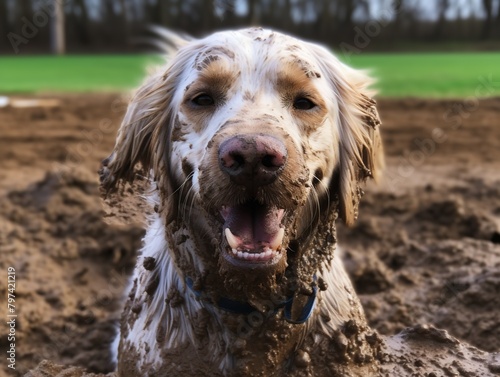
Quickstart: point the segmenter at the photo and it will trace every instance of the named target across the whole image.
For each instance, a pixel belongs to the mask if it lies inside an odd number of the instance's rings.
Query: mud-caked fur
[[[362,309],[338,256],[334,254],[336,243],[335,221],[338,217],[351,225],[355,220],[362,191],[360,185],[365,179],[377,176],[382,166],[379,120],[366,75],[343,64],[325,48],[272,31],[254,28],[237,31],[220,32],[199,40],[184,40],[167,31],[162,32],[178,49],[167,57],[167,64],[149,77],[132,98],[117,137],[113,152],[103,163],[101,179],[104,195],[112,194],[140,173],[149,176],[151,183],[151,202],[154,209],[131,282],[122,319],[117,359],[119,376],[341,376],[347,366],[363,375],[375,372],[370,362],[377,352],[378,338],[367,329]],[[248,200],[269,203],[284,210],[283,261],[271,271],[234,268],[222,258],[223,233],[219,213],[220,207],[242,203]],[[220,168],[217,151],[222,141],[232,136],[246,133],[270,136],[282,142],[287,151],[287,161],[278,179],[250,194],[233,183]],[[294,308],[300,312],[315,286],[318,291],[314,312],[305,323],[293,324],[285,318],[279,302],[293,295]],[[220,297],[251,304],[256,311],[249,314],[231,313],[215,304]],[[213,106],[198,106],[192,99],[207,92],[214,101]],[[309,109],[296,108],[293,101],[303,96],[315,105]]]

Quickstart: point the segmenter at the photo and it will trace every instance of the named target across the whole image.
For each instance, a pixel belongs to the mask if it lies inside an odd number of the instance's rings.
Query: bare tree
[[[66,46],[65,39],[65,20],[64,5],[61,1],[53,0],[54,10],[54,16],[52,20],[51,29],[51,48],[53,53],[56,54],[61,55],[65,53]]]
[[[394,14],[394,25],[395,33],[393,33],[393,37],[401,33],[402,31],[402,27],[404,15],[404,12],[406,8],[407,3],[406,0],[401,0],[397,1],[392,2],[392,11]]]
[[[6,37],[9,32],[12,31],[11,28],[10,21],[8,17],[8,12],[7,7],[6,0],[0,0],[0,44],[2,44],[6,41]]]
[[[333,18],[335,17],[337,4],[328,0],[316,1],[315,14],[318,20],[317,22],[318,28],[318,34],[319,39],[326,41],[328,40],[330,36],[334,33],[333,29],[337,26],[337,21]]]
[[[482,31],[481,36],[482,39],[488,39],[491,35],[491,30],[493,14],[493,7],[492,0],[482,0],[483,9],[485,13],[486,17],[486,18],[484,22]]]
[[[123,31],[124,29],[124,36],[127,41],[129,40],[130,36],[130,22],[128,9],[126,0],[119,0],[121,13],[122,17],[122,21],[124,26]]]
[[[342,25],[342,27],[346,33],[351,33],[351,32],[354,28],[353,16],[355,9],[357,5],[357,1],[355,0],[342,0],[341,2],[343,10]]]
[[[186,17],[183,17],[186,9],[191,9],[193,3],[192,1],[182,0],[154,0],[156,1],[142,2],[138,2],[143,5],[144,18],[140,21],[143,23],[149,23],[163,25],[173,29],[184,29],[184,24],[186,21]],[[193,13],[197,12],[192,8]],[[210,18],[207,13],[206,18]],[[187,20],[188,24],[191,20]]]
[[[334,46],[341,42],[351,42],[365,31],[366,20],[375,15],[381,15],[392,22],[377,38],[381,43],[385,40],[464,38],[477,37],[498,39],[500,35],[500,0],[483,0],[474,2],[474,15],[467,18],[469,0],[433,0],[432,14],[436,14],[435,22],[422,13],[428,0],[144,0],[0,0],[0,42],[7,42],[6,35],[10,32],[18,34],[28,30],[39,3],[50,1],[65,4],[67,45],[90,49],[113,46],[118,49],[130,48],[128,38],[144,32],[144,26],[152,24],[163,25],[195,35],[202,35],[217,29],[260,25],[285,31],[310,39],[315,39]],[[47,29],[29,44],[29,49],[47,45]],[[245,15],[238,6],[245,1],[247,6]],[[480,12],[484,17],[479,19],[476,12]],[[449,19],[450,14],[456,19]]]
[[[437,8],[438,14],[438,18],[435,25],[434,30],[431,37],[434,39],[438,39],[442,38],[443,33],[445,26],[446,19],[445,18],[446,13],[450,4],[449,0],[438,0]]]
[[[158,0],[157,2],[159,9],[159,15],[160,19],[159,20],[160,24],[167,26],[172,27],[173,20],[176,16],[175,11],[178,10],[177,5],[181,0],[163,0],[165,1]]]
[[[395,39],[400,39],[404,38],[411,39],[417,39],[422,37],[422,33],[420,32],[419,27],[422,21],[420,18],[422,10],[422,1],[418,0],[414,1],[403,0],[399,0],[400,7],[399,8],[395,8],[397,12],[397,16],[401,23],[400,28],[397,32],[393,37]],[[444,15],[443,18],[444,21]]]
[[[73,0],[72,7],[71,6],[72,14],[72,22],[74,25],[76,34],[79,40],[83,45],[87,45],[91,43],[90,30],[89,18],[88,13],[87,4],[85,0]],[[56,2],[56,6],[61,1],[53,0]]]
[[[105,18],[111,19],[115,18],[116,15],[115,10],[115,1],[113,0],[101,0],[102,8],[103,13]],[[76,1],[82,2],[85,0],[78,0]]]
[[[359,0],[357,6],[363,11],[364,15],[366,18],[370,18],[371,14],[371,10],[370,1],[366,0]]]
[[[18,14],[19,18],[24,17],[31,19],[33,14],[33,9],[31,0],[19,0],[15,2],[18,8]]]
[[[30,21],[32,20],[33,14],[33,9],[32,5],[31,0],[18,0],[14,3],[15,8],[15,12],[14,13],[16,16],[17,30],[21,29],[24,24],[26,19]]]
[[[256,26],[260,24],[260,13],[259,2],[255,0],[247,0],[247,6],[248,10],[247,13],[246,22],[250,25]]]

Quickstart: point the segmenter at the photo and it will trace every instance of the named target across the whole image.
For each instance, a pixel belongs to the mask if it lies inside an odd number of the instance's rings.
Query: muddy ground
[[[383,334],[393,334],[410,325],[432,323],[462,340],[487,351],[500,351],[500,99],[459,101],[391,100],[379,100],[387,160],[386,177],[380,185],[368,185],[357,225],[351,229],[339,226],[343,256],[372,326]],[[126,100],[118,95],[83,95],[45,96],[60,101],[56,106],[26,108],[0,107],[0,315],[7,321],[7,268],[15,268],[16,370],[7,369],[6,357],[1,357],[0,376],[21,376],[44,359],[85,367],[90,371],[106,373],[111,370],[109,347],[120,310],[119,301],[143,233],[143,220],[132,204],[113,210],[102,206],[98,194],[97,171],[100,161],[111,150]],[[0,326],[0,347],[4,356],[9,347],[8,325]]]

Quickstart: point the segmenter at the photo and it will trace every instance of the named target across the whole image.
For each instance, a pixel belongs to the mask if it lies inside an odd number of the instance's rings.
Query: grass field
[[[52,56],[16,56],[0,57],[0,92],[76,91],[76,92],[101,90],[108,91],[124,90],[135,86],[140,83],[146,71],[145,67],[150,63],[159,61],[158,57],[145,55],[71,55],[62,57]]]
[[[426,97],[456,97],[479,96],[500,96],[500,53],[480,52],[482,53],[430,53],[408,54],[370,54],[353,56],[348,63],[359,68],[370,68],[374,76],[378,78],[378,87],[381,95],[393,97],[409,96]]]
[[[345,62],[359,68],[369,68],[378,80],[377,88],[382,96],[397,97],[405,96],[424,97],[461,97],[481,95],[500,95],[500,53],[440,53],[390,54],[365,54],[353,55]],[[45,56],[16,56],[0,57],[0,93],[21,93],[61,91],[110,91],[123,90],[135,87],[140,82],[146,71],[145,66],[161,60],[153,55],[75,55],[61,57]]]

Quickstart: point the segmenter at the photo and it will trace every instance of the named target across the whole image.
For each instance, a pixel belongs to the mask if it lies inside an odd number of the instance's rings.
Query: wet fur
[[[367,178],[376,177],[382,166],[382,153],[378,127],[380,123],[368,86],[372,83],[365,74],[347,67],[322,47],[267,30],[249,29],[239,31],[218,33],[201,40],[184,40],[167,31],[161,31],[178,51],[170,55],[168,64],[147,79],[132,99],[118,134],[114,152],[102,163],[101,184],[104,195],[112,194],[140,173],[151,178],[151,203],[155,207],[133,277],[122,320],[118,359],[118,374],[123,377],[141,375],[274,376],[316,373],[312,364],[296,362],[305,352],[311,354],[326,340],[335,339],[347,323],[354,322],[360,329],[366,326],[362,309],[338,256],[334,257],[336,243],[335,222],[338,216],[348,224],[355,222],[361,191],[359,185]],[[256,133],[268,133],[283,140],[290,154],[286,169],[278,181],[256,191],[257,201],[270,201],[288,210],[285,241],[288,246],[287,261],[273,274],[236,271],[224,265],[217,250],[222,241],[215,212],[221,205],[245,201],[245,195],[221,175],[216,156],[217,145],[223,138],[251,126]],[[283,297],[293,292],[298,307],[307,299],[312,284],[318,284],[321,289],[313,316],[303,325],[286,323],[281,314],[267,315],[274,304],[270,296]],[[226,312],[209,303],[220,294],[251,303],[257,308],[254,319]],[[208,86],[224,111],[193,108],[185,98]],[[299,112],[284,104],[305,88],[318,105],[317,111]],[[185,276],[191,277],[206,296],[200,300],[185,285]]]

